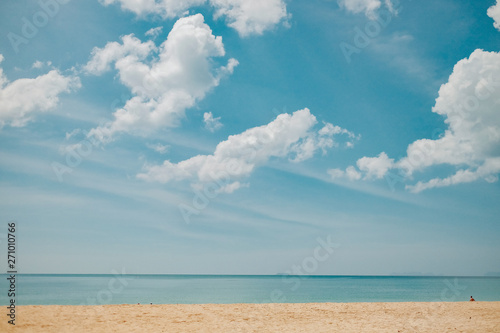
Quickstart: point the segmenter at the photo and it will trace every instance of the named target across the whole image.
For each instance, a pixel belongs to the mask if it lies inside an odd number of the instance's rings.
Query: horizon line
[[[388,274],[379,275],[367,274],[338,274],[334,275],[330,274],[323,274],[309,275],[303,274],[299,275],[295,274],[278,273],[272,274],[210,274],[178,273],[127,273],[123,274],[109,273],[32,273],[19,273],[19,272],[14,275],[83,275],[81,276],[90,275],[115,276],[116,275],[141,276],[193,276],[222,277],[226,276],[237,277],[276,277],[280,276],[301,277],[444,277],[442,278],[451,277],[461,277],[465,278],[484,277],[500,277],[500,273],[494,273],[497,275],[488,275],[491,273],[487,273],[482,275],[414,275],[396,274],[392,275]],[[0,275],[8,275],[13,273],[1,273]]]

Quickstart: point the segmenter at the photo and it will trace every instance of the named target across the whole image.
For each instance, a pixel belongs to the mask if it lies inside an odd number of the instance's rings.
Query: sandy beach
[[[162,305],[113,305],[91,306],[20,306],[16,308],[16,328],[8,324],[4,314],[0,326],[0,332],[235,332],[429,332],[500,332],[500,302],[415,303],[334,303],[240,304]]]

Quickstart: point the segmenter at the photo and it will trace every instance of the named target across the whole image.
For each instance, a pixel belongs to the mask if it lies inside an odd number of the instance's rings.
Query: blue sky
[[[266,274],[288,272],[299,266],[308,274],[386,275],[397,274],[479,275],[500,271],[500,183],[500,5],[492,1],[389,1],[369,0],[255,1],[235,0],[145,1],[105,0],[99,1],[27,0],[0,4],[0,220],[5,223],[0,239],[4,243],[8,220],[18,222],[19,271],[26,273],[111,273],[112,269],[129,273]],[[326,241],[336,245],[324,260],[315,256],[315,249]]]

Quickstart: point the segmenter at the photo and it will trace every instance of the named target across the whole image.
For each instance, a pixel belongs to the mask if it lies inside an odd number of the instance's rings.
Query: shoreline
[[[228,304],[155,304],[87,305],[24,305],[16,307],[16,323],[15,328],[7,323],[7,316],[3,315],[0,324],[0,332],[81,332],[226,332],[356,332],[446,332],[450,331],[471,332],[500,332],[500,302],[464,301],[466,302],[414,302],[354,303],[272,303],[260,304],[250,303]]]
[[[260,305],[283,304],[398,304],[406,304],[413,303],[417,304],[422,303],[430,304],[441,303],[445,304],[460,303],[469,303],[469,300],[462,299],[464,300],[452,301],[376,301],[367,301],[345,302],[271,302],[265,302],[259,303],[255,302],[221,303],[147,303],[149,302],[141,303],[127,303],[105,304],[28,304],[16,305],[16,308],[29,307],[49,307],[54,306],[67,307],[88,306],[92,307],[103,306],[137,306],[135,305],[148,306],[152,305],[161,306],[172,306],[205,305],[213,305],[217,306],[221,305]],[[500,303],[500,300],[485,300],[477,301],[476,299],[475,303]],[[4,304],[0,304],[0,308],[10,306],[6,303]]]

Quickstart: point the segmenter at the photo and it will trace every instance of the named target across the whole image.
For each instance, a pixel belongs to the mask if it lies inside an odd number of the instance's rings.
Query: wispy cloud
[[[164,145],[160,143],[155,143],[157,144],[147,144],[147,147],[161,154],[165,154],[169,151],[170,147],[169,145]]]
[[[163,28],[164,27],[160,26],[158,27],[149,29],[145,34],[145,36],[149,36],[153,38],[154,39],[156,39],[161,32],[162,32]]]
[[[178,163],[173,163],[168,160],[161,165],[153,166],[146,166],[146,171],[138,175],[140,179],[164,183],[188,179],[192,181],[204,183],[217,181],[226,183],[221,187],[231,189],[230,193],[240,186],[239,179],[247,177],[258,167],[266,163],[272,157],[287,158],[293,162],[299,162],[312,158],[316,151],[330,148],[335,145],[334,136],[345,134],[352,139],[354,135],[350,132],[339,127],[328,124],[316,131],[312,130],[317,123],[316,117],[307,109],[302,109],[291,114],[282,114],[269,124],[249,129],[240,134],[230,136],[227,140],[219,143],[212,155],[199,155]]]

